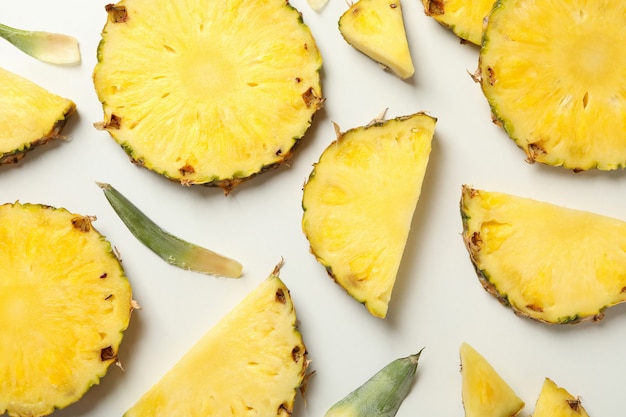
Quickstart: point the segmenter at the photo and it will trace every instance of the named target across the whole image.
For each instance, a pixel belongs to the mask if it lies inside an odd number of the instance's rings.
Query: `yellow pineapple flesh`
[[[200,184],[220,187],[227,193],[243,181],[285,162],[308,129],[316,112],[323,104],[319,72],[323,60],[313,37],[298,11],[284,0],[222,1],[196,0],[181,2],[158,0],[123,0],[116,4],[107,6],[108,18],[103,30],[93,77],[97,94],[103,105],[104,119],[98,126],[106,130],[122,147],[133,161],[170,179],[185,185]]]
[[[482,37],[485,21],[491,10],[494,4],[494,0],[474,0],[470,1],[462,0],[422,0],[425,13],[450,30],[462,40],[477,45],[481,45]]]
[[[499,374],[491,364],[475,349],[465,341],[460,347],[462,386],[462,399],[466,417],[511,417],[517,415],[524,408],[525,404],[510,386]]]
[[[414,73],[414,67],[405,29],[401,4],[400,0],[359,0],[351,5],[341,16],[339,20],[339,29],[346,42],[378,63],[402,79],[410,78]]]
[[[536,403],[534,412],[532,417],[589,417],[586,411],[582,405],[580,399],[575,397],[563,388],[556,385],[552,379],[545,378],[539,397]]]
[[[314,167],[304,187],[302,203],[303,209],[302,226],[312,252],[334,280],[354,298],[365,305],[370,313],[381,318],[385,317],[408,236],[414,211],[419,198],[430,154],[436,119],[423,113],[375,122],[366,126],[354,128],[339,134],[337,140],[327,147]]]
[[[75,103],[71,100],[52,93],[41,86],[21,76],[0,67],[0,126],[0,165],[18,162],[26,153],[38,147],[61,137],[61,133],[68,119],[75,113],[76,107]]]
[[[622,46],[626,38],[626,27],[622,18],[626,12],[626,3],[619,0],[611,0],[600,3],[576,0],[556,4],[545,0],[499,0],[491,12],[485,29],[477,78],[488,101],[495,121],[501,125],[512,140],[525,152],[527,161],[562,167],[577,171],[592,169],[611,170],[626,167],[626,97],[623,84],[626,62]]]
[[[117,362],[118,350],[132,310],[131,287],[111,246],[92,226],[92,218],[43,205],[15,203],[0,205],[0,415],[6,413],[13,417],[44,416],[78,401],[92,385],[97,384],[112,363]]]
[[[251,292],[211,329],[150,389],[125,413],[125,417],[176,416],[201,417],[205,416],[226,417],[245,415],[271,416],[276,415],[286,417],[292,415],[297,387],[302,385],[308,365],[307,352],[297,325],[295,309],[288,289],[278,275],[279,265],[274,272]]]
[[[626,221],[504,193],[479,190],[466,185],[462,188],[461,211],[463,222],[463,238],[471,260],[485,289],[518,314],[547,323],[574,323],[584,319],[599,320],[603,318],[605,309],[626,299],[626,239]]]

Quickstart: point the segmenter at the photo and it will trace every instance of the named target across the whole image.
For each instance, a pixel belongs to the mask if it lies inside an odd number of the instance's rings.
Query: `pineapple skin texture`
[[[480,190],[464,185],[462,189],[461,214],[463,225],[463,240],[477,275],[485,290],[518,315],[549,324],[577,323],[581,321],[598,321],[604,318],[605,309],[626,300],[626,254],[618,248],[626,247],[626,222],[608,217],[502,193]]]
[[[288,417],[292,415],[296,391],[303,383],[308,365],[307,352],[300,333],[297,328],[295,311],[288,289],[278,275],[279,265],[273,273],[237,305],[219,322],[211,329],[151,388],[125,413],[123,417],[177,416],[200,417],[227,417],[249,415]]]
[[[386,318],[392,292],[410,229],[412,219],[420,194],[430,154],[436,119],[423,112],[384,121],[375,121],[366,126],[351,129],[341,134],[327,147],[314,167],[304,187],[302,203],[303,212],[302,229],[309,242],[311,252],[333,280],[358,302],[362,303],[374,317]]]
[[[118,352],[124,332],[128,326],[133,305],[131,286],[111,245],[91,224],[92,218],[71,213],[64,209],[36,204],[17,203],[0,205],[0,358],[0,413],[15,417],[45,416],[76,402],[105,375],[109,366],[118,361]]]
[[[4,165],[17,163],[30,151],[40,146],[62,137],[61,133],[68,120],[76,111],[76,105],[72,100],[53,94],[35,83],[0,67],[0,123],[3,127],[0,131],[0,165]]]
[[[324,106],[320,78],[322,58],[311,32],[299,12],[287,2],[279,0],[257,0],[246,2],[240,0],[175,2],[144,0],[123,0],[107,7],[108,16],[98,48],[98,59],[93,75],[95,89],[103,106],[104,120],[97,126],[107,131],[135,163],[183,185],[200,185],[220,187],[226,195],[243,182],[286,163],[291,157],[313,121],[315,113]],[[190,20],[171,19],[166,16],[183,16]]]

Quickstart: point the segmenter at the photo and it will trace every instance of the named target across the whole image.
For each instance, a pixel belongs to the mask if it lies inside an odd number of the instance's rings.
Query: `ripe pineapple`
[[[457,0],[422,0],[425,13],[450,30],[461,39],[476,45],[481,45],[482,35],[485,21],[494,4],[494,0],[475,0],[471,1]]]
[[[182,2],[161,0],[123,0],[116,4],[107,6],[108,18],[103,30],[93,77],[97,95],[103,104],[104,120],[99,126],[109,132],[135,162],[168,178],[186,185],[201,184],[220,187],[227,193],[243,181],[286,161],[309,127],[316,112],[323,104],[319,74],[322,58],[309,29],[303,22],[300,13],[284,0],[222,1],[196,0]]]
[[[296,315],[289,291],[278,275],[279,265],[273,273],[235,307],[218,323],[196,343],[164,377],[150,389],[125,413],[125,417],[172,416],[200,417],[205,416],[240,416],[247,415],[270,416],[288,416],[292,414],[296,390],[303,382],[308,365],[307,352],[300,333],[296,327]]]
[[[359,0],[351,5],[341,16],[339,20],[339,29],[346,42],[378,63],[384,68],[389,70],[402,79],[410,78],[414,73],[414,68],[405,30],[401,4],[400,0]]]
[[[592,213],[572,209],[507,194],[474,189],[463,185],[461,203],[461,213],[463,221],[463,238],[472,262],[485,289],[518,314],[547,323],[574,323],[584,319],[602,320],[606,308],[626,300],[626,254],[622,248],[626,247],[626,222]]]
[[[517,415],[524,408],[525,404],[508,384],[482,355],[467,343],[462,343],[460,349],[462,384],[462,399],[466,417],[511,417]]]
[[[540,394],[535,406],[535,410],[532,417],[588,417],[588,414],[581,404],[580,399],[576,398],[563,388],[559,387],[549,378],[545,378]]]
[[[315,165],[304,187],[302,204],[303,212],[302,227],[315,257],[326,269],[329,275],[354,298],[365,305],[372,315],[382,318],[386,316],[392,291],[409,232],[412,218],[420,193],[430,153],[436,119],[422,112],[389,120],[375,121],[369,125],[352,129],[338,135],[338,139],[328,146]]]
[[[539,162],[547,165],[560,166],[577,171],[592,169],[611,170],[626,166],[626,97],[622,92],[621,81],[626,70],[626,57],[622,52],[623,41],[626,37],[626,26],[623,21],[626,4],[620,0],[599,3],[576,0],[556,4],[545,0],[499,0],[490,15],[485,29],[477,78],[490,105],[494,119],[526,154],[528,162]]]
[[[47,415],[76,401],[107,372],[108,366],[117,361],[118,350],[124,331],[128,325],[132,308],[131,287],[111,246],[91,225],[92,218],[43,205],[15,203],[0,205],[0,415],[6,413],[13,417],[30,417]]]
[[[74,101],[53,94],[37,84],[5,69],[0,68],[0,123],[3,127],[0,131],[0,165],[18,162],[27,152],[58,138],[68,119],[77,110]]]

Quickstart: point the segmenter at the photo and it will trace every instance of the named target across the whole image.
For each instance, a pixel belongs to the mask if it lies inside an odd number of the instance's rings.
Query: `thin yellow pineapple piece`
[[[75,102],[54,94],[35,83],[5,69],[0,68],[0,127],[0,165],[18,162],[27,152],[56,139],[61,138],[60,134],[70,116],[75,113],[76,107]]]
[[[605,309],[626,299],[626,222],[597,214],[573,209],[508,194],[475,189],[466,185],[462,187],[461,212],[463,223],[463,238],[472,262],[485,289],[519,314],[540,321],[550,323],[574,323],[584,319],[601,320]]]
[[[524,408],[525,404],[508,384],[482,355],[471,346],[464,342],[460,347],[462,386],[462,399],[466,417],[511,417],[516,415]]]
[[[494,5],[494,0],[422,0],[425,13],[450,30],[461,39],[476,45],[481,45],[483,31],[486,19]]]
[[[557,386],[552,379],[545,378],[540,394],[535,406],[535,410],[532,417],[589,417],[582,405],[580,399],[573,396],[565,389]]]
[[[15,203],[0,205],[0,416],[6,412],[11,417],[30,417],[47,415],[78,401],[92,385],[97,384],[110,365],[117,361],[118,350],[124,331],[128,325],[132,308],[131,287],[111,246],[92,226],[92,218],[44,205]]]
[[[500,0],[490,14],[485,30],[477,78],[490,105],[494,120],[501,125],[510,137],[525,153],[528,161],[563,167],[577,171],[592,169],[611,170],[626,167],[626,97],[623,84],[626,62],[623,46],[626,33],[623,17],[626,13],[626,3],[619,0],[609,0],[600,4],[583,0],[573,0],[556,4],[546,0]]]
[[[400,0],[359,0],[350,6],[348,10],[343,13],[339,20],[339,30],[346,41],[356,49],[380,64],[384,68],[389,70],[402,79],[410,78],[414,73],[414,67],[406,34]]]
[[[185,185],[200,184],[221,187],[226,194],[243,181],[285,162],[308,129],[316,112],[323,104],[319,71],[323,62],[314,38],[299,12],[284,0],[233,0],[215,1],[124,0],[107,6],[108,18],[103,30],[93,77],[97,94],[103,105],[104,121],[97,126],[106,130],[122,147],[133,161],[168,178]]]
[[[327,147],[314,167],[304,187],[302,205],[304,211],[302,221],[303,230],[310,244],[311,251],[333,279],[358,301],[364,303],[371,314],[382,319],[386,316],[393,287],[409,233],[412,218],[420,193],[430,153],[436,119],[422,112],[389,120],[376,121],[369,125],[352,129],[338,135],[337,140]]]
[[[262,282],[211,329],[150,389],[125,413],[125,417],[174,416],[201,417],[207,416],[226,417],[249,415],[286,417],[292,414],[296,391],[302,384],[308,364],[307,351],[296,325],[296,314],[289,291],[278,275],[279,265],[271,275]]]

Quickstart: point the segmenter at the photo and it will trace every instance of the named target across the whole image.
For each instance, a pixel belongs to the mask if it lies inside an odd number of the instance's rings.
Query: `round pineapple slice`
[[[319,76],[322,60],[314,38],[297,10],[284,0],[243,1],[235,0],[218,1],[196,0],[181,2],[158,0],[123,0],[115,5],[107,5],[108,19],[103,30],[93,77],[97,95],[103,104],[104,120],[101,125],[123,148],[134,161],[168,178],[186,185],[201,184],[220,187],[227,193],[243,181],[286,161],[311,124],[313,116],[323,103]]]
[[[97,384],[106,373],[109,365],[117,361],[118,348],[128,325],[132,308],[131,287],[111,246],[92,226],[90,217],[73,214],[65,210],[42,205],[13,203],[0,205],[0,413],[16,417],[44,416],[78,401],[92,385]]]
[[[581,0],[557,3],[546,0],[499,0],[488,18],[481,50],[478,77],[495,119],[525,153],[528,161],[563,167],[577,171],[592,169],[611,170],[626,167],[626,96],[623,75],[626,71],[626,57],[622,52],[622,46],[626,40],[626,26],[622,20],[626,10],[626,3],[618,0],[604,1],[600,4]]]

